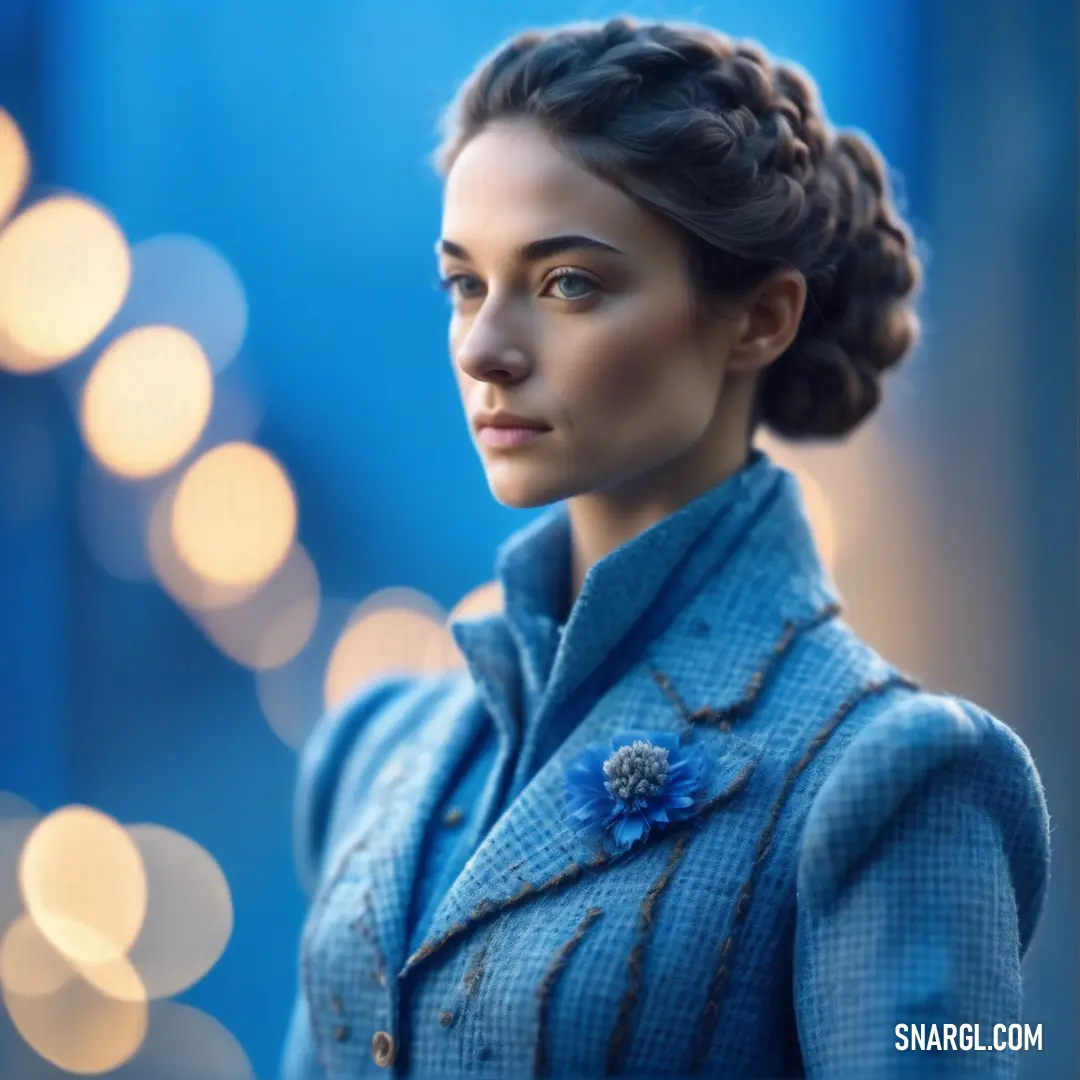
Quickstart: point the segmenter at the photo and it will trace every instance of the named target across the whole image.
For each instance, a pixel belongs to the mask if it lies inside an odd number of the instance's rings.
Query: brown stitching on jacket
[[[747,717],[755,706],[762,692],[780,666],[780,662],[799,636],[839,615],[842,609],[840,604],[832,602],[801,622],[787,621],[769,656],[761,667],[753,673],[740,699],[731,705],[718,709],[708,706],[691,711],[672,685],[669,677],[655,669],[649,669],[661,690],[687,724],[715,724],[725,731],[729,731],[733,722]]]
[[[300,966],[305,998],[308,1006],[309,1024],[317,1057],[327,1073],[332,1071],[326,1045],[316,1014],[316,1004],[313,992],[314,979],[311,951],[318,918],[325,910],[334,889],[344,874],[353,857],[365,848],[373,831],[373,825],[340,857],[334,872],[324,886],[318,889],[313,899],[308,922],[301,937]]]
[[[371,949],[374,961],[373,978],[381,986],[386,986],[386,961],[373,928],[365,919],[365,915],[374,915],[374,903],[372,894],[367,892],[364,899],[364,913],[352,923],[352,927],[367,943]]]
[[[534,891],[535,887],[532,883],[525,881],[522,885],[518,892],[511,897],[510,903],[515,904],[519,902],[532,892]]]
[[[469,918],[476,920],[481,918],[495,910],[496,904],[489,898],[484,898],[475,906]]]
[[[658,901],[686,849],[691,834],[685,831],[679,838],[663,871],[650,888],[641,906],[638,925],[638,935],[628,960],[628,983],[607,1050],[605,1075],[613,1075],[617,1071],[629,1033],[630,1019],[639,997],[644,977],[644,961],[646,948],[651,933],[654,914]]]
[[[402,977],[466,930],[476,921],[492,913],[505,911],[546,892],[577,880],[587,871],[600,871],[618,856],[605,851],[596,853],[584,866],[574,862],[546,881],[534,886],[524,887],[515,895],[499,903],[486,899],[480,901],[467,918],[453,925],[439,938],[424,945],[409,957],[400,973]],[[757,762],[748,762],[731,783],[705,804],[696,816],[670,825],[664,835],[673,835],[698,825],[705,816],[740,792],[748,781]]]
[[[467,995],[472,995],[475,991],[478,983],[484,973],[484,967],[490,939],[485,938],[474,954],[469,966],[463,976],[463,982]]]
[[[812,738],[802,756],[788,771],[773,803],[765,826],[759,837],[749,875],[740,888],[733,915],[733,923],[737,924],[744,919],[772,842],[773,835],[787,801],[799,776],[843,720],[865,699],[897,687],[918,689],[916,684],[902,675],[896,675],[861,688],[848,698]],[[729,981],[732,956],[738,944],[737,930],[733,928],[718,950],[719,965],[709,988],[706,1003],[699,1016],[688,1054],[687,1072],[699,1072],[710,1047],[719,1021],[725,988]]]
[[[311,951],[309,935],[305,933],[301,951],[301,971],[305,997],[308,1009],[309,1019],[309,1025],[316,1053],[324,1071],[328,1074],[330,1070],[330,1064],[316,1015]],[[313,926],[310,932],[313,933]]]
[[[590,927],[603,912],[601,907],[590,907],[574,933],[559,949],[544,975],[538,993],[538,1013],[539,1017],[537,1039],[534,1052],[534,1076],[539,1077],[545,1075],[547,1068],[547,1024],[550,996],[562,970]]]
[[[669,677],[658,669],[650,666],[650,674],[663,694],[667,697],[685,723],[689,724],[692,720],[692,715],[690,710],[675,690]]]

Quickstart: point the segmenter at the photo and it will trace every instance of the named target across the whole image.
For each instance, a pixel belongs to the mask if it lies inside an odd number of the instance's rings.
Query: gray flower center
[[[604,763],[603,770],[607,779],[605,786],[612,795],[627,800],[654,795],[662,789],[668,778],[669,764],[668,750],[643,740],[636,740],[632,744],[619,748]]]

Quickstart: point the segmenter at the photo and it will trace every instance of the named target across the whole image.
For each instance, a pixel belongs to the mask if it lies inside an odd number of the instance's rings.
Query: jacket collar
[[[544,717],[550,717],[632,635],[659,633],[657,601],[662,594],[668,608],[685,605],[725,555],[789,476],[762,451],[754,449],[744,468],[607,555],[590,568],[564,627],[558,622],[570,584],[570,524],[566,504],[557,505],[508,539],[498,550],[495,573],[504,595],[503,613],[482,619],[456,622],[451,629],[497,727],[509,740],[528,739]],[[546,724],[546,737],[560,739],[566,733]]]
[[[529,726],[533,733],[559,727],[555,751],[509,803],[440,904],[424,942],[406,963],[403,975],[481,919],[534,895],[652,847],[656,833],[630,852],[609,856],[592,847],[565,818],[563,791],[566,765],[586,746],[605,743],[615,732],[632,726],[672,732],[701,745],[710,764],[707,792],[698,813],[711,812],[735,797],[753,770],[754,756],[747,743],[729,734],[726,721],[752,705],[773,667],[800,632],[837,613],[838,594],[818,558],[796,479],[760,453],[736,476],[661,524],[644,544],[645,533],[601,563],[581,593],[554,661],[548,690]],[[676,665],[683,669],[694,636],[709,640],[686,684],[673,688],[661,669]],[[498,622],[510,639],[516,604],[527,603],[528,591],[511,592],[506,618]],[[484,678],[484,648],[468,657]],[[554,516],[530,534],[534,539],[553,527]],[[686,723],[690,714],[708,714],[709,723]]]

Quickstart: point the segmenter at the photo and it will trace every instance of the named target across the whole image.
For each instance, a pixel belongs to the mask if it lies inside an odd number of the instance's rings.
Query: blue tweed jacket
[[[505,592],[505,613],[454,626],[468,669],[442,677],[385,679],[321,722],[302,755],[296,808],[297,856],[313,897],[300,948],[300,986],[282,1065],[287,1080],[379,1076],[496,1078],[703,1075],[719,1077],[872,1077],[1015,1073],[1015,1053],[898,1050],[896,1024],[981,1024],[981,1042],[1022,1015],[1020,965],[1037,923],[1048,875],[1048,820],[1042,788],[1030,755],[1011,729],[968,701],[923,691],[864,644],[841,619],[836,592],[818,560],[795,479],[758,451],[740,473],[600,561],[590,571],[564,629],[557,620],[567,564],[568,528],[564,507],[551,510],[501,548],[496,570]],[[582,752],[630,729],[669,734],[705,760],[704,785],[685,819],[657,825],[627,849],[585,830],[567,813],[566,769]],[[498,738],[489,778],[474,806],[476,846],[426,906],[415,903],[446,791],[460,776],[487,724]]]

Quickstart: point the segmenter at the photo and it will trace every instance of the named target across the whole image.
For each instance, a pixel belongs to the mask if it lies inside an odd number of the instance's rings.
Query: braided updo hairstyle
[[[438,173],[445,178],[464,145],[493,120],[532,119],[575,162],[680,228],[686,239],[689,275],[700,297],[735,295],[752,288],[781,266],[797,268],[807,280],[808,300],[795,341],[759,378],[752,426],[761,422],[777,434],[793,439],[844,436],[874,411],[881,399],[879,377],[914,347],[920,325],[910,302],[922,276],[909,231],[894,207],[883,160],[863,137],[829,128],[812,81],[797,69],[773,62],[757,45],[732,40],[705,27],[617,18],[601,23],[573,23],[549,31],[527,30],[501,45],[466,81],[442,118],[441,142],[432,158]]]

